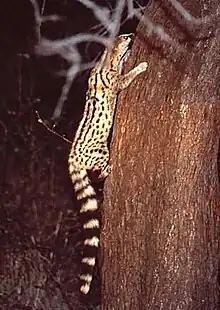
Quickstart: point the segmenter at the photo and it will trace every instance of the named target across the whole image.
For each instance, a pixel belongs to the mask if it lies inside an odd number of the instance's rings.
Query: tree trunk
[[[105,199],[103,209],[103,227],[101,243],[103,260],[102,273],[102,309],[218,309],[218,299],[219,231],[220,225],[219,188],[217,160],[219,135],[219,76],[220,52],[219,28],[214,37],[204,40],[187,41],[184,27],[180,30],[177,22],[168,20],[167,12],[161,5],[158,9],[152,8],[147,10],[148,16],[168,27],[172,38],[181,40],[181,55],[178,47],[169,49],[169,45],[163,42],[164,48],[153,47],[152,36],[136,38],[129,67],[137,59],[136,63],[147,60],[149,65],[148,71],[137,78],[128,89],[119,96],[118,104],[111,148],[111,161],[112,171],[105,184]],[[219,19],[220,3],[214,0],[201,2],[200,7],[202,13],[206,5],[210,8],[209,15],[212,9]],[[196,17],[200,15],[199,4],[189,7],[190,0],[184,0],[181,4]],[[139,33],[147,32],[139,26]]]

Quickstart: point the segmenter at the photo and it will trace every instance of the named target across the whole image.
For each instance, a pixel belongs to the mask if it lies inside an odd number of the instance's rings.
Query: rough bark
[[[196,40],[189,42],[188,38],[175,21],[168,18],[163,7],[147,9],[147,13],[156,21],[163,22],[169,29],[172,37],[186,42],[181,44],[181,56],[178,48],[169,49],[167,44],[161,43],[161,47],[154,48],[151,36],[145,40],[136,38],[128,68],[132,64],[148,59],[149,70],[137,79],[119,98],[111,148],[111,161],[112,171],[105,185],[105,199],[103,209],[103,229],[101,241],[102,251],[102,309],[216,309],[218,305],[218,285],[217,281],[219,261],[219,214],[219,188],[217,160],[219,135],[219,77],[220,51],[219,29],[216,29],[215,37],[204,40]],[[181,2],[192,14],[197,15],[204,11],[205,5],[214,13],[219,16],[220,6],[217,1],[204,1],[196,6],[186,6],[191,1],[187,0]],[[179,55],[174,61],[175,53]],[[140,27],[139,32],[145,31]]]

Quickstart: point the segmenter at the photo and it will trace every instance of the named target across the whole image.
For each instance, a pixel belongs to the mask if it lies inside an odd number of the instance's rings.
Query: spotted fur
[[[95,191],[88,176],[88,171],[98,173],[100,179],[104,179],[108,174],[109,151],[107,143],[111,128],[112,128],[116,102],[118,92],[128,86],[134,79],[137,75],[146,70],[147,66],[146,62],[141,63],[136,67],[126,74],[122,76],[122,68],[123,62],[131,44],[133,36],[132,34],[124,34],[117,38],[113,47],[105,50],[100,60],[91,72],[88,83],[88,87],[84,112],[73,142],[68,161],[69,167],[69,172],[76,194],[77,199],[80,203],[80,215],[85,219],[83,223],[83,229],[86,233],[86,237],[84,241],[84,246],[90,251],[85,251],[82,259],[82,263],[85,271],[80,276],[82,283],[80,289],[82,293],[86,294],[89,292],[92,280],[94,267],[96,263],[97,253],[99,245],[100,223],[98,213],[98,203]]]

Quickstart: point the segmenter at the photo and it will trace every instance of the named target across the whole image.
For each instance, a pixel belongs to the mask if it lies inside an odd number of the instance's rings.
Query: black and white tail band
[[[99,246],[100,224],[100,219],[99,212],[98,203],[95,191],[91,184],[86,170],[77,170],[74,166],[70,164],[69,169],[70,174],[73,184],[77,199],[80,204],[80,218],[82,221],[83,232],[84,238],[84,244],[83,257],[81,261],[82,272],[80,276],[81,284],[80,290],[83,294],[87,294],[89,292],[91,284],[93,277],[94,268],[96,264],[97,255]]]

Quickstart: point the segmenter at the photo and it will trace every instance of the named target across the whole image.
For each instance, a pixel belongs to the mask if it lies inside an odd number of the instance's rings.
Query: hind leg
[[[98,178],[99,180],[103,180],[107,177],[110,170],[109,165],[109,152],[107,146],[103,145],[100,145],[102,146],[97,149],[96,150],[94,155],[93,153],[92,163],[93,161],[93,170],[95,171],[99,171],[99,175]]]
[[[103,180],[107,177],[111,170],[111,168],[108,164],[103,168],[102,168],[100,173],[98,177],[99,180]]]
[[[108,146],[103,146],[102,149],[102,158],[101,156],[99,164],[100,166],[100,174],[98,178],[100,179],[98,180],[104,180],[108,175],[111,170],[109,164],[109,151],[107,147]]]

